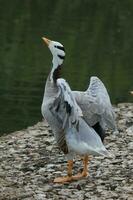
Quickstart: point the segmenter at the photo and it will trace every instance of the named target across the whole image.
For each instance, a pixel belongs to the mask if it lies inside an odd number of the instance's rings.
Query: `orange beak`
[[[48,39],[44,37],[42,37],[43,41],[45,42],[48,47],[49,45],[51,41],[51,40]]]

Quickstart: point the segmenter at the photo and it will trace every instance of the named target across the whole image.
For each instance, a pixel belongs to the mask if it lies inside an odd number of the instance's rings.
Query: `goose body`
[[[92,77],[88,89],[84,92],[76,91],[72,91],[70,87],[66,81],[60,77],[61,66],[62,66],[65,56],[65,51],[63,45],[57,42],[53,41],[43,38],[43,39],[48,46],[53,56],[53,65],[50,73],[48,77],[46,82],[43,100],[41,110],[42,114],[49,124],[53,131],[57,143],[62,151],[67,154],[68,160],[68,176],[64,178],[59,178],[55,179],[55,182],[62,182],[74,180],[80,176],[72,176],[72,167],[73,163],[72,160],[74,155],[76,154],[84,156],[84,169],[80,177],[82,177],[87,175],[87,167],[88,155],[108,155],[108,152],[104,146],[102,142],[105,136],[104,131],[106,126],[110,128],[115,129],[115,119],[114,114],[107,91],[103,83],[96,77]]]

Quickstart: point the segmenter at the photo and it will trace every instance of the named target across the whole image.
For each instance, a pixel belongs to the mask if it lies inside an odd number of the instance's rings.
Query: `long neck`
[[[61,65],[60,65],[56,62],[53,61],[53,66],[51,71],[48,77],[46,82],[45,89],[44,97],[51,97],[51,98],[55,96],[57,94],[58,90],[58,88],[56,84],[57,79],[60,78],[61,74]]]
[[[56,83],[56,80],[61,77],[61,65],[59,65],[59,64],[53,57],[53,63],[52,61],[53,65],[52,70],[51,69],[50,76],[50,81],[53,81],[51,82]]]
[[[53,72],[53,76],[52,74],[53,78],[54,83],[56,83],[56,80],[61,77],[61,66],[59,65]]]
[[[55,96],[57,94],[58,90],[58,88],[56,84],[56,81],[59,77],[60,79],[60,71],[61,67],[60,66],[55,69],[52,68],[52,69],[48,77],[47,78],[46,85],[45,83],[45,88],[44,97],[51,97],[51,98]]]

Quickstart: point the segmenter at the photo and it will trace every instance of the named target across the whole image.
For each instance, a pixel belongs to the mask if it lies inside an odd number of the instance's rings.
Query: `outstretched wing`
[[[85,92],[79,92],[77,91],[73,92],[75,96],[77,102],[81,109],[82,110],[85,121],[91,126],[95,125],[98,121],[102,127],[103,128],[107,127],[113,129],[113,130],[116,129],[115,119],[115,115],[112,107],[108,93],[104,85],[101,80],[97,77],[93,76],[90,80],[90,84],[88,88]]]
[[[81,110],[77,103],[73,94],[69,86],[65,80],[63,79],[57,79],[58,94],[57,95],[56,99],[54,100],[53,107],[51,107],[51,111],[52,111],[56,118],[62,121],[62,131],[59,133],[57,141],[61,148],[63,145],[64,140],[66,140],[66,144],[68,145],[68,149],[75,152],[79,154],[86,154],[90,153],[98,155],[106,155],[107,151],[103,145],[100,138],[94,130],[90,127],[87,124],[82,118],[83,115]]]

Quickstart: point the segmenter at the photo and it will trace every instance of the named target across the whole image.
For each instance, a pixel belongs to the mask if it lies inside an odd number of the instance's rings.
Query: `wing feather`
[[[65,127],[67,122],[69,122],[69,126],[72,126],[73,124],[77,125],[79,116],[83,116],[82,112],[75,99],[68,84],[67,83],[64,79],[57,79],[57,85],[59,89],[58,96],[56,100],[55,100],[56,102],[59,98],[60,99],[60,103],[62,106],[59,113],[60,116],[63,112],[63,120],[64,118],[63,125],[63,130],[64,128]]]
[[[91,126],[95,125],[98,121],[105,130],[105,126],[106,127],[110,128],[114,130],[116,129],[115,119],[115,115],[110,100],[108,93],[104,85],[101,80],[97,77],[93,76],[90,80],[90,84],[88,88],[85,92],[81,92],[75,91],[73,93],[75,97],[77,102],[81,109],[86,122]]]
[[[68,84],[67,83],[64,79],[57,79],[57,85],[58,91],[56,96],[51,102],[48,106],[47,113],[50,112],[49,117],[49,123],[55,134],[55,137],[57,142],[59,146],[63,151],[64,153],[68,153],[68,149],[67,147],[66,140],[65,135],[66,137],[66,131],[65,131],[69,126],[69,128],[74,127],[78,128],[78,118],[79,116],[83,116],[81,110],[77,104],[75,99]]]

